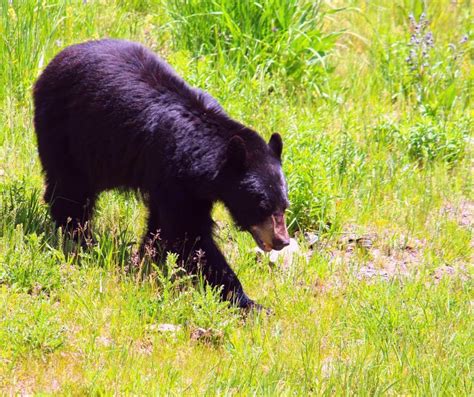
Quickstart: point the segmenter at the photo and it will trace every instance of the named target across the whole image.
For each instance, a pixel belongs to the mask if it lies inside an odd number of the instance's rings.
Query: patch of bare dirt
[[[434,282],[436,284],[440,283],[443,279],[452,277],[457,276],[461,278],[461,280],[466,281],[469,279],[469,276],[465,266],[461,265],[457,267],[448,265],[444,265],[435,269],[433,276]]]
[[[387,281],[396,277],[408,277],[416,275],[418,267],[424,262],[424,251],[427,246],[427,241],[398,234],[390,229],[380,233],[369,231],[357,232],[357,226],[349,226],[347,232],[343,232],[335,242],[318,243],[319,249],[328,252],[330,259],[337,268],[353,274],[360,280],[382,280]],[[474,203],[466,201],[456,208],[445,206],[443,211],[458,222],[461,227],[472,227],[474,223]],[[439,283],[442,279],[450,277],[457,277],[467,281],[470,277],[464,262],[457,264],[446,264],[434,270],[433,277],[434,284]],[[318,290],[325,290],[328,286],[319,286]]]
[[[11,396],[15,395],[28,396],[33,395],[33,391],[34,391],[36,387],[36,383],[34,379],[30,378],[26,378],[24,379],[12,379],[12,381],[10,388],[6,394]]]
[[[153,352],[153,342],[150,337],[145,337],[134,342],[135,349],[138,353],[143,355],[150,356]]]
[[[374,232],[358,233],[351,231],[341,234],[335,245],[329,249],[330,258],[339,266],[354,267],[354,264],[360,263],[362,266],[356,266],[355,275],[359,280],[376,279],[388,280],[394,277],[401,276],[408,276],[411,272],[416,271],[416,267],[422,262],[422,251],[427,242],[412,238],[408,238],[404,236],[394,237],[396,233],[387,231],[380,235]]]
[[[442,214],[446,216],[450,219],[454,221],[463,227],[470,228],[474,227],[474,202],[467,200],[463,200],[456,206],[451,203],[447,203],[442,209]]]

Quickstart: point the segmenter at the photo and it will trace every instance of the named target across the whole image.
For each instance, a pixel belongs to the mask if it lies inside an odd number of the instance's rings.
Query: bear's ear
[[[268,144],[279,160],[281,160],[282,151],[283,147],[282,139],[279,133],[273,133],[271,136]]]
[[[247,165],[247,151],[244,140],[238,135],[234,135],[230,140],[227,147],[227,155],[226,164],[236,169],[241,170],[245,169]]]

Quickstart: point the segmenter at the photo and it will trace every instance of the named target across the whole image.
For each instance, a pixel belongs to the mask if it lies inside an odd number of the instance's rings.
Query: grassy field
[[[298,0],[241,1],[222,0],[0,1],[0,394],[155,394],[374,395],[472,395],[474,350],[473,241],[474,211],[473,182],[473,18],[471,1],[357,0],[323,2]],[[97,245],[83,251],[55,231],[42,198],[43,182],[32,123],[31,87],[39,73],[59,50],[72,43],[104,37],[126,38],[144,43],[169,61],[187,81],[212,93],[232,116],[268,137],[277,130],[284,138],[284,168],[289,185],[291,205],[288,216],[291,232],[300,244],[301,253],[285,263],[270,264],[268,257],[256,257],[251,237],[235,230],[223,206],[215,208],[218,240],[250,296],[274,311],[273,315],[254,314],[245,317],[216,298],[216,292],[193,286],[192,279],[174,276],[177,271],[173,256],[144,277],[133,253],[141,239],[146,211],[138,196],[111,191],[101,196],[93,225]]]

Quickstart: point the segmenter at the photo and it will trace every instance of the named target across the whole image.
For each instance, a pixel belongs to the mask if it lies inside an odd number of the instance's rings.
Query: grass
[[[175,394],[472,395],[474,344],[472,308],[473,218],[472,13],[469,2],[398,0],[311,2],[303,0],[258,2],[146,0],[96,1],[0,1],[0,394]],[[43,183],[32,124],[31,86],[42,69],[60,49],[72,43],[108,36],[139,40],[167,59],[190,83],[211,92],[235,118],[255,128],[265,137],[278,130],[284,137],[284,167],[289,186],[291,205],[288,216],[291,232],[300,242],[301,254],[288,266],[276,266],[254,255],[252,238],[235,230],[223,206],[215,207],[219,242],[251,297],[274,310],[274,316],[252,315],[246,318],[217,299],[216,293],[195,285],[188,277],[179,277],[174,258],[153,267],[150,275],[144,278],[133,254],[143,230],[146,211],[136,195],[110,192],[101,196],[93,226],[97,245],[87,250],[80,249],[54,229],[42,197]],[[307,234],[319,237],[313,246],[306,241]],[[161,324],[173,324],[171,331],[162,331]]]

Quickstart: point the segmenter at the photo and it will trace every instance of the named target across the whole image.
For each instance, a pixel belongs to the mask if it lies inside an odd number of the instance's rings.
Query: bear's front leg
[[[176,193],[172,195],[161,196],[160,200],[150,197],[150,215],[148,223],[148,231],[146,240],[151,240],[151,236],[158,234],[162,252],[173,252],[177,254],[187,271],[193,274],[202,274],[205,280],[211,287],[220,288],[222,298],[241,308],[261,308],[246,295],[238,278],[213,240],[212,233],[213,222],[211,216],[212,203],[207,201],[191,200],[181,194]]]
[[[201,272],[207,283],[213,287],[221,288],[221,296],[223,300],[227,300],[239,307],[248,309],[259,306],[246,295],[238,278],[227,262],[225,258],[213,240],[212,236],[200,236],[196,242],[195,246],[188,260],[190,263],[191,272],[196,273]]]
[[[196,275],[202,275],[206,283],[214,288],[220,289],[221,293],[221,299],[226,300],[238,307],[245,309],[260,309],[261,307],[248,297],[244,291],[241,283],[212,238],[212,234],[202,234],[198,236],[186,233],[185,237],[176,238],[171,240],[166,238],[161,241],[163,251],[176,253],[184,268],[190,273]]]

